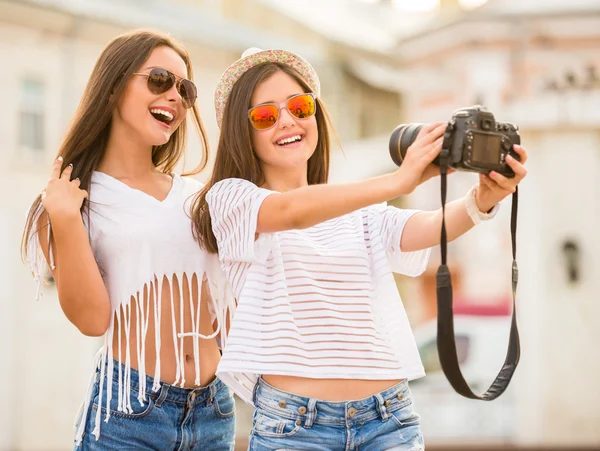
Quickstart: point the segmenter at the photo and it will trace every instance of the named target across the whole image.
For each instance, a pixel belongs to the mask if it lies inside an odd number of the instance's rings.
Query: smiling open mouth
[[[169,124],[173,121],[174,117],[170,112],[158,108],[154,108],[150,110],[150,112],[155,119],[159,121],[168,125]]]
[[[276,140],[276,144],[280,146],[284,146],[299,142],[303,140],[303,137],[300,135],[296,135],[277,141]]]

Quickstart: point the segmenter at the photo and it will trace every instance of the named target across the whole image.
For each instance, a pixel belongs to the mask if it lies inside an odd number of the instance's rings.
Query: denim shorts
[[[106,416],[107,382],[103,384],[102,407],[98,406],[100,379],[100,369],[96,371],[82,442],[75,450],[190,450],[233,451],[235,439],[235,404],[232,392],[217,378],[207,386],[194,389],[182,388],[163,383],[158,393],[148,389],[143,407],[138,400],[139,386],[139,373],[132,367],[130,381],[131,391],[130,396],[133,413],[118,411],[118,364],[115,360],[112,378],[112,398],[110,404],[110,418],[105,422]],[[95,426],[96,413],[100,407],[101,411],[100,435],[98,441],[92,433]],[[153,387],[153,378],[147,376],[147,387]]]
[[[377,451],[392,450],[421,451],[425,449],[420,427],[420,416],[413,411],[411,394],[408,386],[408,382],[404,381],[382,392],[360,400],[341,402],[329,402],[295,395],[276,389],[259,378],[254,394],[255,410],[248,451],[279,450],[327,451]]]

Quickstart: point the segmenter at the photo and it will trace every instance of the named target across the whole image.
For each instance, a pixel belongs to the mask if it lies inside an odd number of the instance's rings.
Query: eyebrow
[[[148,66],[140,70],[155,69],[162,69],[172,73],[178,77],[183,79],[187,79],[187,75],[183,77],[163,67],[159,66]]]
[[[268,104],[276,104],[280,103],[273,100],[268,101],[262,102],[256,105],[251,107],[252,108],[263,105]],[[303,94],[308,94],[304,92],[300,92],[291,95],[286,98],[286,100],[288,100],[295,96]]]

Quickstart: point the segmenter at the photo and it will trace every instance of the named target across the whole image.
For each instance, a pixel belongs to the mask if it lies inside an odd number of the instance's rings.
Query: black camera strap
[[[447,236],[445,222],[445,209],[447,189],[448,149],[444,147],[440,155],[441,183],[441,196],[443,216],[441,232],[441,264],[436,275],[438,314],[437,347],[442,368],[448,380],[456,392],[468,398],[490,401],[500,396],[507,388],[519,362],[520,354],[520,345],[516,317],[516,297],[518,278],[518,269],[516,259],[516,240],[518,197],[518,186],[512,198],[511,223],[512,261],[512,285],[513,309],[508,349],[505,361],[500,371],[487,391],[481,395],[475,395],[465,380],[459,366],[454,333],[453,304],[451,276],[447,263]]]

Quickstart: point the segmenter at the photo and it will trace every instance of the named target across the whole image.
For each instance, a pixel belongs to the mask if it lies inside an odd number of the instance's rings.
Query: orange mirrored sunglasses
[[[248,115],[250,122],[255,129],[260,130],[266,130],[274,126],[277,122],[279,118],[281,109],[284,108],[293,116],[298,119],[308,119],[316,113],[316,102],[314,93],[304,93],[293,96],[284,103],[280,104],[274,103],[267,103],[256,106],[249,110]]]

